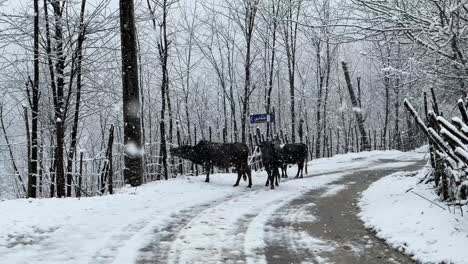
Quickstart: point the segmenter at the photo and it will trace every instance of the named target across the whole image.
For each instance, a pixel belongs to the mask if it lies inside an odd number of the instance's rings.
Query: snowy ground
[[[375,151],[355,154],[339,155],[333,158],[316,160],[309,163],[309,175],[303,179],[283,181],[279,187],[272,191],[264,186],[266,176],[265,172],[253,173],[254,186],[251,190],[242,186],[235,188],[231,187],[237,175],[232,174],[214,174],[209,184],[203,182],[204,177],[180,177],[176,179],[148,184],[139,188],[127,188],[120,190],[118,194],[110,196],[76,199],[63,199],[13,200],[0,202],[0,263],[130,263],[148,260],[154,257],[154,251],[166,252],[157,256],[164,260],[160,263],[207,263],[223,261],[231,256],[243,255],[247,263],[266,263],[265,256],[259,253],[265,245],[265,238],[272,236],[265,227],[267,221],[279,207],[313,189],[329,188],[325,195],[330,197],[344,188],[333,183],[354,172],[367,169],[405,166],[425,156],[422,152],[403,153],[396,151]],[[319,239],[298,234],[297,241],[316,246],[325,250],[330,250],[331,245],[323,245]],[[291,216],[296,220],[313,221],[314,215],[305,216]],[[297,169],[291,168],[288,175],[293,175]],[[382,166],[381,161],[393,161]]]
[[[370,188],[364,192],[359,205],[362,211],[360,217],[367,227],[374,229],[378,236],[394,247],[410,255],[415,259],[423,263],[468,263],[468,252],[465,248],[468,243],[468,218],[461,216],[460,208],[449,208],[439,201],[430,185],[417,184],[418,180],[426,174],[426,168],[417,173],[399,172],[384,178],[372,184]],[[418,194],[428,199],[434,203],[421,198]],[[464,209],[466,215],[466,208]]]

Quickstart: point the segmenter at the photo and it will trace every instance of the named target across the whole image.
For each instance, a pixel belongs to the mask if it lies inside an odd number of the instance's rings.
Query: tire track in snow
[[[229,196],[219,201],[214,201],[182,210],[176,213],[171,214],[170,218],[166,220],[169,224],[160,228],[156,228],[152,232],[154,236],[151,242],[146,246],[140,250],[140,255],[135,263],[144,264],[150,263],[155,264],[164,264],[168,262],[168,257],[172,243],[174,242],[177,237],[178,233],[188,226],[189,222],[193,219],[196,218],[206,210],[211,207],[213,207],[236,197],[244,195],[245,194],[238,194],[240,195]]]
[[[241,193],[233,195],[229,195],[223,198],[215,200],[195,206],[189,207],[185,209],[166,216],[161,216],[161,212],[153,212],[149,213],[150,217],[146,216],[136,219],[121,229],[114,231],[112,236],[108,239],[106,243],[99,248],[89,261],[91,263],[125,263],[129,260],[125,248],[135,240],[140,238],[139,235],[152,234],[152,242],[138,251],[136,258],[136,263],[167,263],[167,257],[171,243],[175,238],[177,233],[184,228],[191,219],[194,218],[208,208],[219,204],[239,196],[245,195],[246,191],[242,191]],[[160,228],[156,227],[151,219],[161,217],[166,218],[165,222],[170,223]]]
[[[208,208],[193,219],[178,233],[176,238],[171,247],[167,263],[175,264],[182,263],[217,263],[222,262],[227,264],[234,263],[238,264],[246,262],[245,242],[246,236],[253,220],[267,208],[281,202],[290,193],[286,192],[274,191],[270,192],[262,189],[250,193],[232,198],[216,206]],[[260,231],[263,231],[263,225]]]
[[[335,247],[334,243],[330,241],[326,241],[315,238],[309,236],[302,227],[314,222],[315,218],[312,216],[311,209],[316,205],[312,202],[320,194],[324,192],[324,189],[317,189],[309,192],[291,201],[274,212],[272,216],[265,226],[265,254],[266,262],[275,264],[288,263],[326,263],[327,260],[319,257],[317,253],[327,251],[333,251]]]

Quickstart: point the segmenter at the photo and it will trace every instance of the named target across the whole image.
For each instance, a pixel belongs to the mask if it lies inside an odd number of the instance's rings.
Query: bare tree
[[[370,150],[370,146],[365,127],[364,126],[364,119],[360,108],[359,107],[358,101],[353,87],[347,66],[346,62],[342,62],[342,66],[345,77],[346,82],[353,107],[353,111],[354,111],[357,121],[360,134],[360,138],[361,142],[362,150],[366,151]]]
[[[300,13],[302,1],[300,0],[287,0],[286,5],[286,22],[283,23],[283,36],[284,40],[287,59],[287,63],[289,83],[290,104],[291,120],[291,140],[293,144],[295,142],[296,134],[296,120],[295,97],[295,84],[296,64],[298,28],[298,23],[297,23]]]
[[[126,147],[124,176],[126,181],[133,186],[141,185],[143,180],[143,171],[142,148],[141,136],[140,99],[138,72],[138,64],[135,21],[134,10],[134,4],[133,0],[120,0],[120,20],[121,42],[122,70],[123,100],[124,140]]]
[[[244,23],[242,26],[244,36],[246,44],[245,58],[244,67],[245,76],[244,85],[244,90],[243,95],[241,99],[242,103],[242,110],[241,123],[242,135],[241,140],[244,144],[246,141],[246,125],[249,105],[250,97],[254,89],[252,89],[251,84],[251,64],[252,66],[251,52],[254,29],[255,29],[255,21],[259,4],[259,0],[243,0],[244,7],[244,11],[243,18]]]
[[[27,158],[29,158],[28,170],[29,168],[28,177],[28,197],[35,198],[37,197],[37,180],[38,158],[38,133],[39,99],[40,94],[39,93],[39,43],[39,0],[34,0],[34,79],[32,83],[31,81],[32,94],[28,91],[29,102],[32,112],[32,118],[31,143],[30,149],[31,155]]]

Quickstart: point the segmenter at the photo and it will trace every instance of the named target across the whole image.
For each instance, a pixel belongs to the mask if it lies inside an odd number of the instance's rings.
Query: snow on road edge
[[[444,204],[440,203],[431,185],[417,184],[418,180],[426,174],[427,169],[422,169],[415,177],[413,172],[398,172],[383,178],[373,184],[364,192],[358,204],[361,209],[359,216],[367,228],[373,229],[378,237],[384,240],[393,247],[405,253],[418,261],[425,263],[467,263],[468,252],[465,248],[468,243],[468,218],[460,216],[459,210],[449,212]],[[446,211],[415,194],[421,195],[442,206]]]

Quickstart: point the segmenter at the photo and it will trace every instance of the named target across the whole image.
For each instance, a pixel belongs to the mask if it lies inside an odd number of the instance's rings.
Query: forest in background
[[[162,150],[181,144],[194,144],[201,139],[223,142],[249,142],[254,135],[277,137],[288,142],[305,142],[309,147],[311,159],[366,149],[412,149],[424,140],[410,114],[404,111],[403,99],[408,98],[419,111],[423,108],[423,92],[431,94],[431,87],[439,100],[440,113],[449,116],[456,110],[456,99],[466,97],[467,53],[466,26],[468,7],[463,1],[406,1],[322,0],[316,1],[294,0],[144,0],[135,2],[135,11],[140,98],[139,108],[144,161],[144,181],[162,179],[195,170],[194,166],[171,157],[162,158]],[[118,2],[114,0],[83,0],[79,1],[38,0],[29,2],[3,1],[0,12],[1,152],[0,198],[26,197],[26,181],[37,178],[37,197],[57,196],[55,185],[59,179],[66,183],[66,196],[95,195],[113,191],[108,187],[124,185],[123,172],[122,66]],[[251,113],[274,113],[276,122],[270,125],[250,126],[248,117]],[[355,100],[350,99],[349,84],[355,88]],[[349,79],[345,78],[344,61],[347,65]],[[367,136],[368,144],[363,144],[363,131]]]

